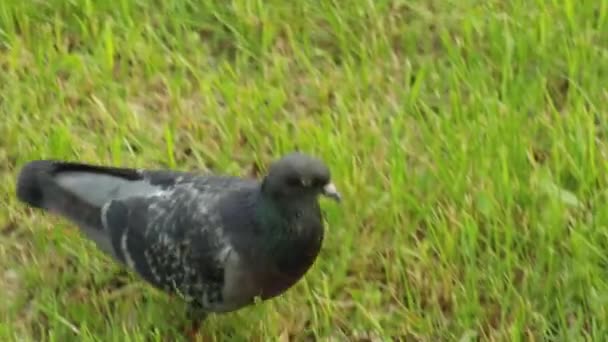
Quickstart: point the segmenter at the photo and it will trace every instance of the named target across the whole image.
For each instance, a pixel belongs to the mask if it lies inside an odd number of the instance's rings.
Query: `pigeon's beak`
[[[323,195],[333,199],[337,202],[341,202],[341,195],[338,191],[336,187],[333,183],[329,183],[323,187]]]

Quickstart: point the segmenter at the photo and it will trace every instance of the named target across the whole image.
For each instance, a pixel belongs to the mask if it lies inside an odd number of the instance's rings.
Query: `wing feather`
[[[176,294],[199,307],[210,307],[216,305],[224,299],[222,293],[227,255],[232,249],[230,241],[224,237],[224,229],[219,215],[215,208],[222,196],[218,193],[210,190],[205,191],[187,182],[166,189],[152,196],[127,198],[111,201],[104,207],[102,220],[111,237],[113,247],[119,260],[151,284],[165,291]]]

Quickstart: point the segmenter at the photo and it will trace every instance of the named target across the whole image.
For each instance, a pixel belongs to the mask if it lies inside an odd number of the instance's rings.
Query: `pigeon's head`
[[[279,200],[288,200],[291,198],[301,198],[310,196],[315,197],[322,194],[339,202],[341,200],[341,196],[332,182],[329,169],[321,160],[312,157],[298,152],[294,152],[289,154],[274,162],[270,167],[267,175],[264,180],[264,191]]]

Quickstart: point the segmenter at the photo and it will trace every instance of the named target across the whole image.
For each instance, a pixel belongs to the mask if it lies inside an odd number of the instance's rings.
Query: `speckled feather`
[[[245,187],[253,190],[255,185],[240,180],[224,178],[194,178],[189,175],[174,176],[171,182],[162,184],[163,189],[148,196],[141,196],[107,202],[102,209],[102,220],[111,237],[113,247],[119,260],[138,273],[146,280],[161,289],[178,295],[199,308],[215,311],[222,311],[225,304],[223,300],[224,275],[229,256],[234,252],[229,240],[224,235],[224,228],[221,217],[215,208],[222,194],[228,191]],[[158,184],[155,176],[161,176],[168,180],[166,174],[145,174],[145,179],[154,185]]]

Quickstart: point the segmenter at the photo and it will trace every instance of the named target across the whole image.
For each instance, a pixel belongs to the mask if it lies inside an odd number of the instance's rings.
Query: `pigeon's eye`
[[[298,186],[302,185],[302,181],[297,177],[289,177],[287,180],[287,184],[290,186]]]

